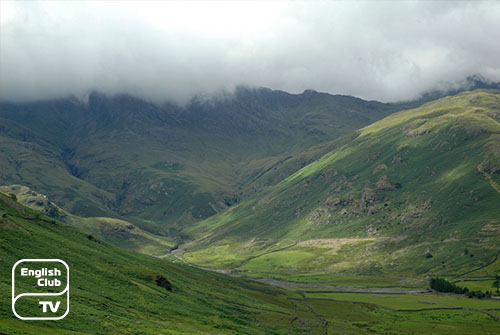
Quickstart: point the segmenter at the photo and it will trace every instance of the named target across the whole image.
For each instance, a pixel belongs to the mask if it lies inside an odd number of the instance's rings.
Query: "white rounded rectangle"
[[[12,311],[16,317],[22,320],[60,320],[67,316],[69,312],[69,267],[66,262],[60,259],[22,259],[17,261],[12,268]],[[61,292],[55,293],[33,293],[26,292],[16,295],[15,277],[15,273],[16,269],[20,264],[25,263],[39,263],[42,262],[50,263],[50,262],[63,264],[66,269],[66,286]],[[62,296],[66,294],[66,309],[64,314],[60,316],[54,317],[38,317],[22,316],[17,313],[15,307],[16,302],[19,298],[27,296],[48,296],[53,297]],[[42,303],[45,311],[47,306],[49,306],[50,310],[53,311],[54,305],[48,302],[44,301]],[[56,311],[60,304],[56,302]]]

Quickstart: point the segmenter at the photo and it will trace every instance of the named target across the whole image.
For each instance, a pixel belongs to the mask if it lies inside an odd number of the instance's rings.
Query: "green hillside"
[[[473,300],[462,297],[445,297],[437,295],[416,296],[399,294],[379,296],[375,305],[367,294],[356,295],[314,292],[308,293],[277,288],[255,282],[169,262],[115,247],[20,205],[9,197],[0,194],[0,274],[0,334],[252,334],[333,334],[337,333],[350,334],[378,333],[382,334],[417,333],[450,334],[492,334],[498,327],[498,302]],[[11,267],[19,260],[25,258],[62,258],[70,266],[70,313],[61,321],[22,321],[15,318],[11,310]],[[34,290],[30,285],[26,290]]]
[[[0,282],[1,307],[0,312],[0,332],[8,334],[204,334],[229,334],[233,333],[252,334],[282,333],[279,329],[286,330],[287,325],[288,305],[286,292],[257,283],[245,281],[180,265],[176,265],[157,259],[117,248],[28,209],[0,194],[0,264],[2,276]],[[61,258],[70,265],[70,314],[62,321],[48,321],[28,322],[17,320],[12,314],[10,307],[11,284],[10,279],[10,269],[16,261],[23,258]],[[156,281],[161,275],[173,285],[171,292],[157,285]]]
[[[0,103],[0,185],[20,184],[46,195],[59,206],[73,214],[86,217],[108,217],[123,218],[154,234],[174,236],[181,241],[183,237],[180,232],[184,226],[208,217],[277,182],[329,151],[328,142],[398,110],[397,105],[366,101],[352,97],[307,91],[299,95],[267,89],[253,89],[240,87],[232,96],[206,98],[196,97],[187,105],[182,107],[169,104],[157,105],[127,95],[107,96],[97,93],[92,93],[86,103],[72,98],[18,104]]]
[[[185,230],[193,239],[191,243],[183,245],[185,261],[209,267],[231,269],[250,275],[301,279],[314,274],[320,276],[351,274],[382,276],[398,275],[421,276],[430,274],[459,275],[477,268],[487,277],[500,268],[497,261],[491,264],[500,248],[500,91],[480,90],[446,97],[418,108],[397,113],[336,141],[334,150],[256,196]]]
[[[38,212],[65,223],[105,241],[116,245],[125,248],[156,256],[168,253],[175,245],[173,239],[163,236],[155,235],[144,230],[130,222],[121,219],[105,217],[82,217],[74,215],[61,208],[55,204],[46,196],[36,192],[25,186],[21,185],[8,185],[6,186],[0,186],[0,192],[5,194],[14,195],[18,202]]]

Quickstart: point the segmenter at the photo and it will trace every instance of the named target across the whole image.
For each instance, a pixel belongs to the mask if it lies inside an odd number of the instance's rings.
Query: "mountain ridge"
[[[310,91],[297,95],[266,89],[239,88],[233,98],[207,102],[193,100],[190,106],[183,108],[169,104],[158,106],[127,95],[107,96],[96,92],[91,94],[86,104],[73,98],[22,104],[0,103],[0,117],[12,126],[4,127],[1,133],[4,153],[2,165],[8,167],[0,180],[2,184],[24,184],[48,196],[60,206],[76,215],[93,216],[124,217],[152,233],[175,235],[183,227],[217,212],[260,190],[263,186],[285,176],[324,151],[329,141],[395,111],[397,107],[350,97],[335,96]],[[36,175],[36,164],[45,161],[43,183]],[[13,136],[10,130],[16,127],[27,133],[25,137]],[[261,179],[267,172],[279,170],[286,161],[284,170],[273,174],[272,178]],[[25,147],[26,154],[20,158],[15,147]]]

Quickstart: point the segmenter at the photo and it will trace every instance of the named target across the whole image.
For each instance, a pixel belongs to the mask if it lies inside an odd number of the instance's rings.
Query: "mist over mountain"
[[[457,94],[464,91],[470,91],[480,89],[500,89],[500,82],[494,82],[489,80],[478,74],[474,74],[454,83],[448,82],[443,82],[435,89],[423,92],[417,99],[406,102],[399,103],[409,108],[416,107],[423,103],[431,101],[447,96]]]
[[[426,91],[451,88],[471,74],[480,74],[489,81],[500,81],[499,44],[494,32],[500,31],[500,4],[496,2],[282,2],[151,2],[145,7],[139,2],[19,2],[1,1],[0,100],[25,101],[58,98],[74,95],[83,100],[94,90],[110,95],[128,94],[159,103],[169,100],[184,105],[196,94],[213,94],[223,91],[232,92],[237,85],[262,86],[298,93],[310,88],[320,91],[357,96],[367,100],[390,101],[413,100]]]

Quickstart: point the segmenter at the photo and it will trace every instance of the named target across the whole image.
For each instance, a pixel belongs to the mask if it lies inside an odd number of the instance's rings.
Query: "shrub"
[[[485,298],[489,298],[491,297],[491,293],[488,291],[485,293],[484,293],[481,291],[469,291],[471,292],[467,292],[466,296],[470,298],[476,298],[480,299]]]
[[[173,285],[164,277],[160,275],[158,275],[155,281],[157,286],[165,288],[168,291],[172,291]]]
[[[495,280],[492,285],[493,288],[496,288],[497,295],[500,295],[500,276],[497,274],[495,278]]]

